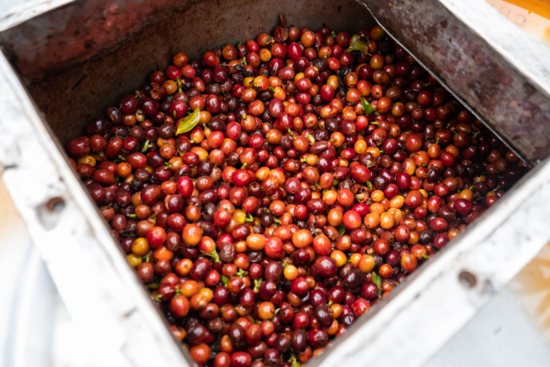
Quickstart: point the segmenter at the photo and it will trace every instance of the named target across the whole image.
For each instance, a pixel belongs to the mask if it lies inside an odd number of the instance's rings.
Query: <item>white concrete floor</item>
[[[0,283],[0,366],[13,367],[84,367],[93,366],[83,357],[85,345],[81,344],[78,335],[84,330],[77,330],[61,300],[43,262],[35,248],[2,180],[0,179],[0,272],[2,276]]]

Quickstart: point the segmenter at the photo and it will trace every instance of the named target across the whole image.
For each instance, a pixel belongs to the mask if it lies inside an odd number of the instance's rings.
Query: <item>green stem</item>
[[[235,274],[239,277],[242,278],[248,275],[248,273],[247,272],[242,270],[243,269],[239,269],[237,273]]]
[[[292,132],[290,128],[288,128],[288,133],[293,137],[291,138],[296,139],[296,137]]]
[[[262,279],[261,278],[259,279],[255,279],[254,282],[254,292],[257,293],[259,292],[260,287],[262,283]]]
[[[214,262],[218,262],[220,261],[219,256],[217,253],[218,252],[214,249],[211,253],[207,254],[204,255],[207,256],[208,256],[212,258]]]
[[[144,153],[149,149],[150,145],[150,141],[149,140],[145,140],[147,141],[145,142],[142,150],[142,153]]]

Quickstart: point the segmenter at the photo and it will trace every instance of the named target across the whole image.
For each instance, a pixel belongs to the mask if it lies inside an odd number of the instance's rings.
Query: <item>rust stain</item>
[[[63,144],[81,132],[85,122],[103,113],[103,108],[117,102],[120,97],[138,88],[145,80],[144,76],[156,69],[164,69],[174,53],[184,50],[192,60],[199,58],[207,50],[255,37],[258,32],[271,31],[278,21],[278,15],[283,8],[289,24],[318,30],[324,23],[332,29],[356,31],[360,29],[373,27],[376,23],[354,0],[340,0],[315,4],[310,0],[288,1],[280,3],[252,0],[238,0],[230,2],[214,0],[193,1],[159,0],[91,0],[80,2],[47,14],[19,26],[2,36],[14,41],[8,46],[10,58],[18,70],[30,83],[29,90],[37,105],[48,117],[48,123]],[[86,39],[91,39],[95,42],[87,49],[84,45]],[[52,43],[65,42],[54,47],[44,41],[49,39]],[[38,31],[51,28],[50,32]],[[83,75],[89,76],[80,81]]]
[[[230,2],[211,0],[194,1],[190,0],[89,0],[77,2],[30,20],[3,33],[0,37],[10,59],[25,80],[30,81],[30,90],[38,105],[48,116],[48,121],[63,141],[82,127],[88,114],[96,115],[102,112],[100,107],[113,103],[120,95],[138,87],[144,80],[135,80],[135,75],[145,75],[157,67],[165,67],[170,55],[181,50],[196,58],[206,50],[252,37],[259,31],[270,31],[282,9],[288,9],[289,24],[317,29],[325,22],[331,28],[357,30],[375,22],[363,12],[358,12],[356,2],[344,1],[314,3],[308,0],[290,0],[275,4],[269,1],[241,0]],[[468,104],[474,106],[477,112],[509,142],[517,135],[514,145],[529,160],[543,159],[550,154],[550,98],[534,88],[487,45],[454,17],[437,0],[422,0],[394,3],[390,11],[387,0],[369,0],[368,5],[377,15],[382,24]],[[70,93],[83,74],[90,75]],[[90,98],[90,90],[96,95]],[[66,111],[63,117],[58,111]]]
[[[482,116],[489,126],[497,130],[501,137],[532,163],[538,159],[542,159],[550,155],[550,147],[547,143],[550,139],[550,97],[532,86],[526,79],[483,40],[466,27],[442,5],[436,0],[405,1],[393,7],[391,13],[387,11],[387,2],[383,0],[369,0],[366,4],[376,15],[381,24],[425,65],[468,105],[473,106],[475,112]],[[509,101],[521,101],[513,105]],[[515,135],[520,137],[514,140]]]

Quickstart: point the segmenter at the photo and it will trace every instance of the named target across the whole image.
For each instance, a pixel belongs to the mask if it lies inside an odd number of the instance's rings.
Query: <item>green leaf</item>
[[[371,182],[367,181],[366,183],[369,189],[372,190],[373,188],[373,187]]]
[[[381,283],[381,278],[374,272],[372,272],[372,274],[373,282],[377,285],[378,289],[378,297],[380,300],[382,292],[381,286],[382,287]]]
[[[429,259],[430,257],[426,254],[424,254],[421,256],[425,259]]]
[[[375,111],[374,107],[369,103],[362,97],[360,97],[363,111],[364,111],[366,115],[368,115]]]
[[[277,218],[272,219],[274,220],[274,222],[280,225],[283,223]]]
[[[344,224],[342,223],[341,225],[336,228],[337,229],[339,234],[342,235],[344,235],[346,229]]]
[[[380,114],[380,112],[379,111],[375,111],[374,114],[375,116],[379,116]]]
[[[147,284],[146,287],[149,289],[158,289],[159,285],[158,283],[149,283],[151,284]]]
[[[358,51],[366,55],[372,55],[368,52],[368,48],[366,43],[362,41],[361,40],[359,35],[354,35],[351,39],[350,45],[346,52]]]
[[[226,286],[227,286],[229,279],[228,277],[222,275],[222,279],[221,279],[223,284]]]
[[[198,123],[200,118],[200,109],[197,107],[194,112],[183,119],[178,126],[176,134],[177,135],[191,131]]]

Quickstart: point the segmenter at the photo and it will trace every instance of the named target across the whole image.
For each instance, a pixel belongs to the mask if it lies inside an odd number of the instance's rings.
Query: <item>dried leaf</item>
[[[196,108],[194,112],[186,117],[179,123],[176,134],[177,135],[191,131],[198,123],[200,118],[200,109]]]
[[[368,48],[366,43],[362,41],[361,40],[359,35],[354,35],[351,39],[350,45],[346,52],[358,51],[366,55],[372,55],[368,52]]]

